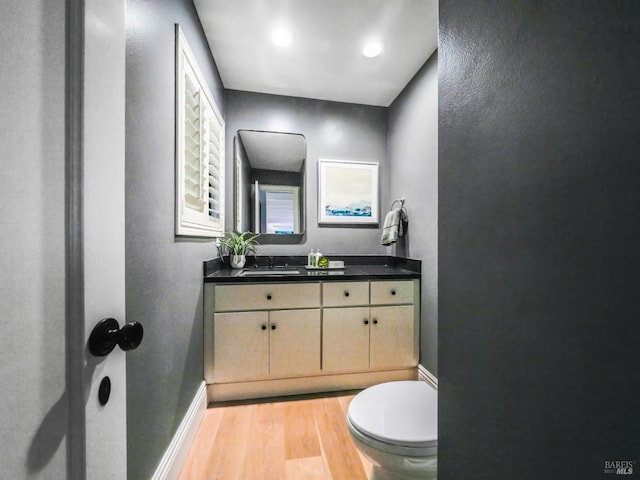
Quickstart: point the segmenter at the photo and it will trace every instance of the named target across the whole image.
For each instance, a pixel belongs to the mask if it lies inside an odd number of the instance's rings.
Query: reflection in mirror
[[[304,191],[305,179],[306,141],[302,134],[244,130],[238,130],[234,140],[234,149],[235,229],[239,231],[249,231],[260,233],[260,243],[297,243],[301,241],[305,228],[305,195]]]

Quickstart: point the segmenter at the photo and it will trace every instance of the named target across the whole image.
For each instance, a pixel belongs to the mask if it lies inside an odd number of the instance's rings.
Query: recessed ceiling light
[[[362,52],[365,57],[372,58],[377,56],[381,54],[384,48],[383,43],[377,40],[374,40],[367,43],[363,48]]]
[[[284,47],[289,46],[293,42],[294,36],[293,32],[286,28],[279,28],[274,30],[271,37],[273,43],[279,46]]]

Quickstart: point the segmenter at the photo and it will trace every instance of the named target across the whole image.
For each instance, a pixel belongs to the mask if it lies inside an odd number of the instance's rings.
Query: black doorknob
[[[99,322],[94,328],[89,338],[89,349],[92,354],[99,357],[108,355],[117,345],[124,351],[132,350],[138,347],[142,340],[143,336],[143,328],[141,324],[137,322],[131,322],[124,325],[121,329],[116,319],[110,318],[105,318]]]

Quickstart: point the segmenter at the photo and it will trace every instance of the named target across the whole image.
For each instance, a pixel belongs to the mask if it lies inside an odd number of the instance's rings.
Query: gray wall
[[[68,400],[65,390],[65,131],[65,2],[61,0],[21,1],[3,1],[0,19],[0,147],[0,216],[3,220],[0,238],[0,319],[4,339],[0,354],[0,415],[1,477],[14,479],[31,478],[67,478],[65,438],[68,428]]]
[[[226,212],[229,228],[233,226],[233,204],[232,200],[233,174],[233,139],[238,129],[249,129],[297,133],[304,135],[307,143],[306,184],[307,216],[307,234],[303,243],[292,245],[259,245],[258,254],[287,254],[306,255],[310,249],[321,249],[323,254],[384,254],[386,248],[380,245],[381,228],[370,228],[318,227],[317,203],[318,159],[322,158],[358,161],[371,161],[379,163],[381,194],[381,217],[385,214],[388,201],[386,193],[387,157],[386,148],[387,112],[386,108],[246,92],[242,91],[226,90],[226,160],[227,178]]]
[[[640,108],[640,6],[637,2],[588,0],[548,1],[502,1],[444,0],[440,2],[439,105],[439,479],[473,479],[604,478],[605,461],[623,460],[640,461],[640,376],[636,375],[640,359],[640,249],[638,112]]]
[[[409,221],[407,236],[401,238],[394,246],[388,247],[390,253],[405,257],[416,258],[422,260],[421,309],[421,323],[420,336],[421,364],[436,376],[438,372],[437,356],[438,348],[438,311],[437,304],[438,284],[437,259],[438,249],[437,240],[438,206],[438,60],[436,51],[392,104],[389,109],[388,147],[389,165],[389,181],[388,188],[390,201],[404,197]]]
[[[179,23],[219,106],[224,114],[223,94],[220,80],[191,1],[162,0],[131,0],[127,2],[126,127],[126,282],[127,321],[141,321],[145,329],[145,338],[139,349],[129,354],[127,359],[128,457],[129,478],[141,479],[150,478],[181,421],[203,378],[202,312],[202,261],[216,256],[215,243],[210,240],[178,239],[174,236],[174,71],[175,43],[174,24]]]

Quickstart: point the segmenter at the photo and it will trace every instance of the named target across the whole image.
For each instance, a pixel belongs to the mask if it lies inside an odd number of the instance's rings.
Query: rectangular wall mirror
[[[235,229],[239,231],[250,231],[261,234],[259,240],[261,244],[278,243],[301,243],[304,234],[306,223],[305,182],[306,139],[302,134],[251,130],[238,130],[234,139],[234,205]]]

